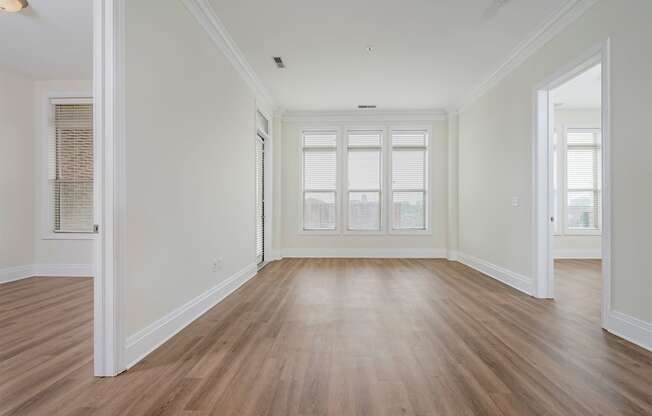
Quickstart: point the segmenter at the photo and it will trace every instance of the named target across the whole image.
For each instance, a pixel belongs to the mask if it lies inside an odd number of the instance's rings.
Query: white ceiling
[[[92,79],[92,0],[29,0],[29,7],[20,13],[12,13],[0,12],[0,69],[23,74],[34,79]]]
[[[444,108],[457,105],[494,71],[522,41],[563,6],[569,0],[509,0],[500,8],[494,8],[495,0],[263,0],[210,0],[211,5],[257,74],[283,108],[290,110],[348,110],[362,104],[374,104],[383,110]],[[288,68],[281,70],[275,67],[271,56],[282,56]],[[370,44],[376,50],[370,55],[365,49]]]
[[[597,65],[565,83],[553,91],[553,101],[556,107],[562,109],[599,109],[601,106],[601,65]]]

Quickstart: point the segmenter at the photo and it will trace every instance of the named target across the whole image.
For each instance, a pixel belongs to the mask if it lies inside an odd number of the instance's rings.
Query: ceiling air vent
[[[358,109],[374,109],[378,107],[375,105],[358,105]]]
[[[273,59],[275,63],[278,68],[285,68],[285,65],[281,57],[273,57]]]

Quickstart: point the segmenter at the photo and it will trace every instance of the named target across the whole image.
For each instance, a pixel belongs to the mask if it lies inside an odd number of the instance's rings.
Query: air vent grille
[[[378,107],[375,105],[358,105],[358,108],[361,109],[374,109]]]
[[[275,63],[278,68],[285,68],[285,65],[281,57],[273,57],[273,59]]]

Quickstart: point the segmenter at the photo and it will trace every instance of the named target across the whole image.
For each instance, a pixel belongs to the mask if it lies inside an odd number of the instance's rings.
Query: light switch
[[[517,196],[513,196],[511,202],[512,207],[520,207],[520,198]]]

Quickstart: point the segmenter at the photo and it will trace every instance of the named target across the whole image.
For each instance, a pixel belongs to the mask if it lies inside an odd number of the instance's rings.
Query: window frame
[[[343,234],[360,235],[382,235],[386,234],[386,211],[387,213],[385,197],[386,182],[385,178],[386,174],[386,165],[385,154],[387,135],[387,128],[382,126],[347,125],[343,127],[342,142],[342,160],[341,164],[342,168],[342,179],[341,183],[343,196],[341,205],[342,219],[343,223],[342,228]],[[380,153],[380,173],[379,190],[349,189],[349,171],[348,160],[350,148],[353,152],[364,150],[378,150]],[[379,192],[379,230],[363,229],[350,229],[350,208],[349,204],[350,192]],[[380,146],[349,146],[349,132],[377,132],[381,134]]]
[[[394,125],[389,128],[387,140],[388,168],[386,176],[387,184],[387,198],[388,234],[393,235],[432,235],[432,225],[430,196],[430,173],[432,137],[432,130],[430,126],[410,125]],[[393,222],[393,195],[395,191],[392,183],[393,173],[393,154],[395,148],[406,150],[417,149],[425,151],[424,162],[424,189],[415,190],[415,192],[424,192],[424,229],[395,229]],[[395,131],[424,131],[426,134],[426,141],[425,146],[393,146],[392,137]],[[396,192],[408,192],[410,191],[400,190]]]
[[[299,168],[300,172],[299,177],[299,193],[300,197],[298,201],[299,205],[298,228],[298,233],[305,235],[336,235],[341,233],[341,211],[340,206],[342,197],[340,197],[341,189],[341,158],[342,148],[341,143],[342,129],[338,126],[314,126],[300,129],[299,140]],[[336,137],[335,142],[335,155],[336,165],[335,170],[336,174],[334,191],[313,189],[309,190],[305,190],[305,171],[304,166],[306,149],[311,149],[314,151],[332,151],[334,147],[304,146],[304,138],[306,133],[318,133],[329,132],[335,133]],[[335,229],[306,229],[304,223],[305,197],[305,192],[334,192],[335,196]]]
[[[40,164],[41,178],[40,195],[41,217],[41,240],[95,240],[97,237],[97,233],[92,231],[88,232],[80,232],[54,231],[53,210],[52,202],[53,200],[49,182],[49,171],[48,167],[50,151],[56,139],[56,127],[54,123],[54,109],[56,104],[87,104],[94,105],[94,101],[90,92],[57,92],[44,94],[42,101],[41,142],[41,160]],[[93,137],[94,158],[92,163],[96,164],[96,139]],[[94,191],[93,198],[93,203],[96,203]]]
[[[563,223],[561,236],[598,236],[602,234],[602,190],[600,187],[592,189],[587,189],[586,192],[595,192],[595,202],[597,205],[597,228],[571,228],[568,224],[568,196],[569,192],[568,181],[568,132],[572,130],[583,131],[588,131],[602,135],[602,129],[594,125],[582,124],[574,124],[570,125],[563,125],[562,152],[558,153],[560,161],[562,175],[560,179],[560,183],[563,187],[562,197],[560,202],[561,206],[560,209]],[[601,155],[602,150],[602,140],[599,145],[572,145],[573,148],[586,148],[597,149]],[[602,165],[595,174],[599,184],[601,180],[601,175]],[[598,163],[601,163],[601,157],[598,157]],[[572,191],[585,191],[577,189]]]

